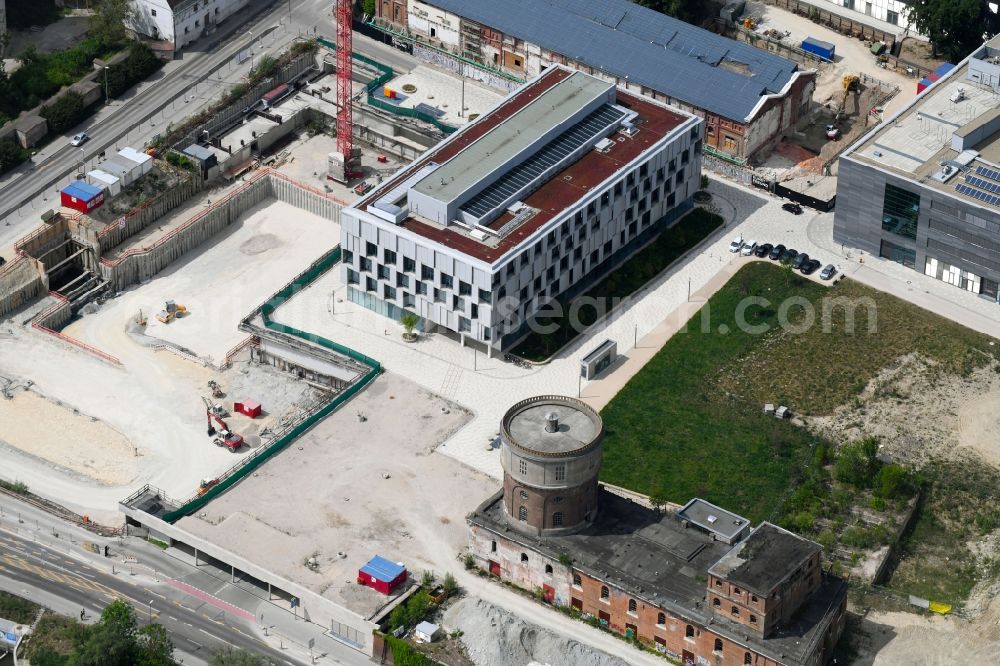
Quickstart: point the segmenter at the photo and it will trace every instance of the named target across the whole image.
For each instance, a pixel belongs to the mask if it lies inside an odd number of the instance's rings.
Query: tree
[[[166,629],[161,624],[150,624],[141,628],[138,632],[136,666],[170,666],[175,663],[172,656],[174,647]]]
[[[988,0],[910,0],[909,5],[909,18],[920,32],[925,34],[929,37],[934,53],[942,55],[952,62],[957,63],[981,45],[987,37],[1000,31],[1000,17],[990,10]]]
[[[266,666],[270,663],[260,656],[244,650],[239,650],[228,646],[221,651],[214,654],[209,662],[209,666]]]
[[[851,484],[859,488],[871,488],[881,465],[877,458],[878,446],[877,438],[870,437],[844,445],[840,451],[834,466],[834,477],[839,481]]]
[[[90,19],[90,34],[104,49],[112,49],[124,43],[127,38],[126,25],[130,24],[134,16],[134,10],[130,0],[100,0],[94,9],[94,12]]]
[[[0,140],[0,173],[3,173],[15,167],[25,161],[29,154],[18,144],[9,140]]]
[[[376,0],[362,0],[361,4],[362,8],[362,13],[369,17],[375,16],[376,10]]]
[[[668,15],[694,25],[699,25],[713,13],[714,4],[699,0],[638,0],[638,4]]]
[[[401,323],[404,328],[404,337],[407,339],[411,339],[415,336],[413,332],[419,321],[418,317],[414,314],[406,311],[401,318]]]
[[[447,597],[451,597],[459,591],[459,586],[455,577],[450,572],[445,575],[442,585],[443,590]]]
[[[74,92],[68,92],[51,104],[43,106],[39,114],[47,120],[49,133],[62,133],[74,127],[82,121],[85,115],[82,96]]]

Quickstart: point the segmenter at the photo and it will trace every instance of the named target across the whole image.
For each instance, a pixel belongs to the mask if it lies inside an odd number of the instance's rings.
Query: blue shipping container
[[[819,56],[824,59],[832,61],[835,54],[835,46],[831,43],[809,37],[802,41],[801,46],[802,50]]]
[[[938,75],[939,77],[944,76],[948,72],[954,69],[955,65],[951,63],[944,63],[935,69],[933,73]]]

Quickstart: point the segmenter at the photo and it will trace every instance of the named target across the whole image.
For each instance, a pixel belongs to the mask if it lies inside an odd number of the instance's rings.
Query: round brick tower
[[[549,395],[530,398],[513,405],[503,417],[501,428],[501,459],[504,472],[504,507],[506,516],[512,527],[523,533],[542,536],[572,533],[590,524],[597,513],[598,477],[602,460],[603,422],[599,415],[583,402],[569,397]]]

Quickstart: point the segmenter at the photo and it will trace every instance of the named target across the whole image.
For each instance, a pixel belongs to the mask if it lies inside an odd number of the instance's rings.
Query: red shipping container
[[[407,580],[407,571],[404,566],[390,561],[380,556],[376,555],[358,571],[357,580],[358,584],[365,585],[387,595],[391,594],[392,590]]]
[[[87,213],[101,206],[104,201],[104,190],[93,186],[82,181],[77,180],[71,183],[61,190],[60,195],[61,205],[84,213]]]
[[[244,399],[234,403],[234,410],[251,418],[255,418],[261,414],[261,405],[259,402],[249,399]]]

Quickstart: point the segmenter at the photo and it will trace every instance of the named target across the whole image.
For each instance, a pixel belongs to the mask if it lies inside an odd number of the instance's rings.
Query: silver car
[[[820,278],[823,280],[829,280],[838,272],[833,264],[829,264],[824,267],[820,273]]]

